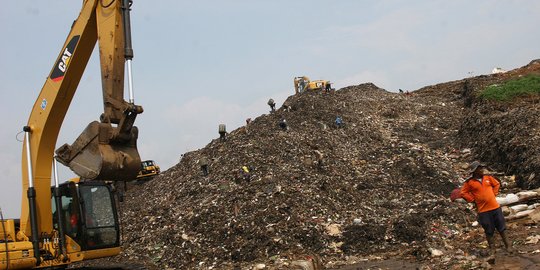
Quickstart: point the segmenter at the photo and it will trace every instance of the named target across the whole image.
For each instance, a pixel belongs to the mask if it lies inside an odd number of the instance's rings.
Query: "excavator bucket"
[[[56,150],[57,160],[68,167],[79,176],[83,179],[90,180],[126,181],[135,179],[140,170],[141,160],[137,148],[136,143],[138,135],[138,128],[132,127],[129,135],[118,136],[117,129],[110,124],[95,121],[90,123],[80,136],[78,137],[72,145],[65,144]]]

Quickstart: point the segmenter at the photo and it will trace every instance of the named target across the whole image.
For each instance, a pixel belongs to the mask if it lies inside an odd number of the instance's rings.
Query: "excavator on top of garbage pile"
[[[311,81],[308,77],[304,76],[299,76],[294,78],[294,82],[295,92],[296,94],[301,93],[307,90],[324,90],[329,91],[333,90],[331,86],[331,82],[326,80],[317,80]]]
[[[131,64],[133,57],[130,20],[131,0],[85,0],[79,15],[74,23],[55,63],[32,109],[27,125],[23,127],[24,136],[22,156],[22,177],[23,195],[20,219],[0,220],[0,269],[63,268],[74,262],[117,255],[120,251],[120,231],[113,189],[113,181],[127,181],[135,179],[140,170],[141,162],[137,147],[138,130],[134,123],[137,115],[143,112],[143,107],[134,104]],[[96,43],[99,45],[104,110],[99,121],[91,122],[72,145],[65,144],[54,151],[61,125]],[[56,161],[66,165],[80,177],[75,179],[59,184]],[[124,73],[126,68],[130,102],[124,100]],[[51,188],[51,178],[55,180]]]

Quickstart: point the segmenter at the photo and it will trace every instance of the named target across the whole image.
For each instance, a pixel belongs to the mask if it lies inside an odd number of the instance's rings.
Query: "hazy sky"
[[[494,0],[414,1],[306,0],[152,1],[134,0],[131,17],[135,57],[133,63],[135,99],[146,111],[137,118],[136,124],[140,130],[138,145],[142,159],[154,159],[164,170],[177,163],[182,153],[204,147],[212,138],[216,138],[218,123],[225,123],[230,131],[243,124],[247,117],[254,118],[268,111],[267,101],[271,96],[279,105],[293,92],[293,76],[306,75],[313,79],[332,80],[337,88],[368,82],[391,91],[402,89],[413,90],[432,84],[465,78],[471,71],[475,75],[490,73],[493,68],[514,69],[540,57],[540,0]],[[22,143],[16,140],[16,135],[27,122],[31,109],[61,49],[74,19],[78,16],[82,1],[54,0],[45,1],[29,0],[8,1],[0,0],[0,80],[2,127],[0,134],[0,160],[3,170],[0,192],[0,204],[5,216],[19,217],[21,195],[21,157]],[[57,146],[72,142],[91,121],[98,119],[102,109],[99,63],[95,52],[86,70],[62,128]],[[61,177],[66,179],[72,176],[67,170],[62,170]]]

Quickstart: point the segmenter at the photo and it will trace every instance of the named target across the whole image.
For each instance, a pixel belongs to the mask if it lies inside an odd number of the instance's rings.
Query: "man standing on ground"
[[[499,192],[500,184],[497,179],[490,175],[486,175],[486,166],[475,160],[469,167],[471,175],[471,177],[466,181],[461,189],[461,197],[468,202],[475,202],[478,215],[478,220],[484,230],[490,250],[491,260],[494,260],[495,251],[496,249],[494,239],[495,228],[499,233],[504,243],[506,249],[508,253],[512,254],[513,250],[512,245],[508,238],[506,231],[505,220],[499,204],[496,200],[496,196]]]

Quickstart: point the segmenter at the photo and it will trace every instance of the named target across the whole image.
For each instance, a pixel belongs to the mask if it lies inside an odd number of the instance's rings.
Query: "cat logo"
[[[67,68],[70,58],[72,54],[68,49],[69,48],[66,48],[61,58],[61,62],[59,62],[58,67],[64,73]]]
[[[68,69],[71,58],[78,42],[80,37],[81,36],[77,35],[72,38],[62,52],[55,66],[54,67],[50,77],[52,81],[57,82],[61,81],[64,77],[65,73]]]

